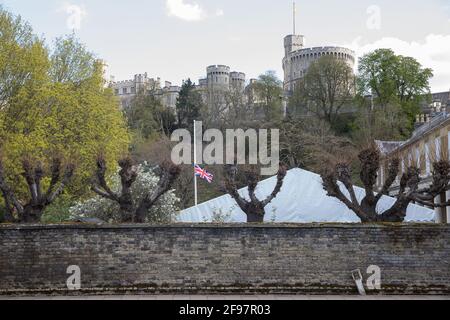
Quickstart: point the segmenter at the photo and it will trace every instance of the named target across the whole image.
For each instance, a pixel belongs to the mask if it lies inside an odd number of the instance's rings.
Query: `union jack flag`
[[[205,180],[209,183],[212,183],[214,175],[205,170],[207,169],[203,169],[198,165],[194,165],[195,172],[195,176],[201,177],[200,178]]]

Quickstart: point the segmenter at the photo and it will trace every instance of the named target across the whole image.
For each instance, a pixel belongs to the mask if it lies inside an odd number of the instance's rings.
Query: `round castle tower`
[[[210,88],[217,89],[229,89],[230,83],[230,67],[223,65],[214,65],[207,67],[207,79],[208,85]]]
[[[344,60],[353,70],[355,63],[355,52],[347,48],[331,46],[307,48],[304,48],[304,36],[300,35],[289,35],[284,38],[285,56],[283,59],[284,81],[284,90],[288,95],[292,93],[295,87],[296,82],[301,79],[305,75],[311,64],[319,59],[323,56],[329,55]]]
[[[234,88],[238,88],[242,90],[245,89],[246,76],[245,73],[239,72],[231,72],[230,75],[230,87]]]

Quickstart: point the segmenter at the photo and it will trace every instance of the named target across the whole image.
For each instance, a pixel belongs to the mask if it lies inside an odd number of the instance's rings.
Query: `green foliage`
[[[354,142],[362,147],[370,145],[374,140],[397,141],[401,141],[409,138],[411,129],[410,128],[410,122],[406,113],[396,105],[389,105],[382,107],[378,107],[372,110],[368,107],[361,107],[357,113],[352,128],[352,138]]]
[[[20,94],[24,87],[29,87],[38,86],[46,81],[49,64],[47,57],[47,50],[45,49],[43,41],[33,34],[32,29],[29,24],[23,21],[20,17],[16,17],[6,11],[0,6],[0,89],[0,108],[5,107],[13,99]]]
[[[70,208],[74,205],[74,201],[73,197],[66,193],[57,198],[54,203],[47,207],[42,217],[42,223],[60,223],[69,221],[71,216],[70,213]]]
[[[260,75],[254,86],[256,97],[256,101],[258,105],[264,109],[266,120],[273,121],[280,120],[282,116],[282,100],[283,94],[282,81],[277,78],[275,71],[268,71],[264,74]]]
[[[367,54],[360,59],[359,68],[358,91],[361,96],[374,94],[374,102],[376,106],[398,105],[407,116],[410,122],[413,122],[415,117],[419,110],[419,104],[422,98],[430,94],[429,80],[433,75],[433,71],[428,68],[423,68],[419,62],[413,58],[397,55],[390,49],[378,49],[371,53]]]
[[[186,128],[191,128],[194,120],[200,120],[200,112],[203,107],[203,102],[200,93],[195,90],[195,86],[189,78],[188,80],[184,81],[176,104],[176,109],[178,121],[179,125]]]
[[[0,86],[8,89],[1,92],[0,132],[1,152],[8,181],[22,199],[27,197],[28,193],[22,177],[21,161],[25,156],[35,162],[40,161],[47,167],[53,156],[57,155],[75,164],[77,168],[70,192],[82,196],[88,191],[90,178],[95,167],[95,160],[98,153],[103,153],[109,162],[114,163],[128,150],[129,136],[118,102],[111,89],[105,87],[103,75],[103,64],[72,36],[57,39],[54,52],[50,54],[45,48],[43,42],[33,35],[31,28],[18,17],[14,17],[0,8]]]
[[[95,65],[97,61],[93,53],[89,52],[85,46],[77,40],[74,34],[65,37],[57,38],[55,42],[55,48],[50,58],[51,65],[49,72],[51,80],[57,83],[68,83],[79,84],[95,76]]]
[[[144,91],[140,91],[133,99],[129,107],[124,111],[130,130],[136,135],[148,139],[160,133],[161,129],[160,119],[159,115],[163,112],[163,107],[159,99],[152,95],[148,94]]]

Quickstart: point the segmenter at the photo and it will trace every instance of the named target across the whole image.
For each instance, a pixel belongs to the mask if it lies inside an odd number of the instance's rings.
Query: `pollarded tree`
[[[236,182],[237,166],[235,165],[226,165],[224,169],[225,173],[225,181],[224,185],[227,192],[236,202],[241,209],[247,216],[247,223],[260,223],[264,222],[265,208],[279,193],[283,184],[284,179],[287,173],[286,167],[280,166],[277,176],[277,183],[272,193],[264,200],[260,200],[256,197],[255,192],[260,179],[259,174],[255,171],[249,170],[244,173],[246,182],[248,188],[249,200],[246,199],[239,194]]]
[[[62,162],[60,158],[54,158],[50,170],[51,180],[46,192],[43,192],[42,181],[45,175],[44,169],[41,163],[34,165],[28,160],[23,160],[22,166],[23,170],[23,176],[26,181],[30,195],[30,199],[24,204],[19,200],[14,191],[9,186],[4,174],[2,161],[0,159],[0,190],[3,196],[6,210],[5,220],[8,222],[31,223],[36,223],[40,222],[45,208],[52,204],[57,197],[61,194],[73,175],[74,171],[74,165],[70,164],[66,166],[64,173],[62,173]]]
[[[106,178],[106,172],[107,170],[106,161],[100,156],[97,161],[97,167],[96,178],[92,188],[93,191],[102,197],[118,203],[120,207],[121,217],[121,222],[126,223],[132,222],[139,223],[144,223],[146,216],[150,209],[165,193],[169,191],[180,173],[180,167],[173,164],[165,160],[160,166],[160,179],[154,190],[148,191],[141,198],[137,204],[132,193],[132,187],[137,178],[137,169],[131,158],[126,158],[119,161],[119,165],[121,169],[119,173],[122,188],[120,192],[114,192],[108,185]]]
[[[444,160],[436,161],[433,165],[432,182],[430,187],[423,189],[419,189],[419,185],[421,181],[420,175],[420,171],[417,167],[411,166],[406,169],[400,180],[399,193],[395,202],[392,207],[381,213],[377,212],[376,208],[379,201],[384,194],[386,194],[395,181],[399,173],[399,167],[400,161],[397,159],[392,159],[389,164],[386,179],[379,193],[375,193],[375,187],[380,166],[380,153],[376,147],[372,147],[362,151],[359,155],[361,166],[360,178],[364,186],[365,192],[365,196],[360,203],[357,198],[354,189],[351,177],[351,170],[349,165],[345,163],[338,163],[333,170],[327,172],[322,174],[323,186],[328,195],[336,198],[342,202],[358,216],[362,222],[403,222],[406,216],[406,212],[408,207],[413,201],[431,207],[444,207],[450,205],[450,203],[435,203],[434,200],[437,196],[449,189],[450,175],[450,164],[448,160]],[[343,184],[349,195],[349,197],[343,193],[340,187],[339,182]]]

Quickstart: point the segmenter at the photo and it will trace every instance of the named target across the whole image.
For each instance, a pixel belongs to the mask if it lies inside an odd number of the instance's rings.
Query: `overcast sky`
[[[93,51],[108,64],[108,73],[114,75],[117,80],[131,79],[134,74],[148,72],[151,77],[159,77],[177,84],[189,77],[195,81],[204,76],[206,66],[213,64],[227,64],[234,70],[245,72],[248,78],[257,76],[267,70],[275,70],[282,79],[283,36],[292,33],[292,0],[69,0],[65,1],[57,0],[0,0],[4,7],[14,13],[19,14],[33,25],[35,32],[42,35],[51,42],[55,37],[75,31],[78,36]],[[307,46],[343,45],[355,50],[359,55],[379,47],[388,47],[400,54],[416,57],[424,66],[434,69],[435,77],[432,81],[432,92],[450,90],[450,0],[327,0],[303,1],[297,0],[297,32],[306,35]]]

